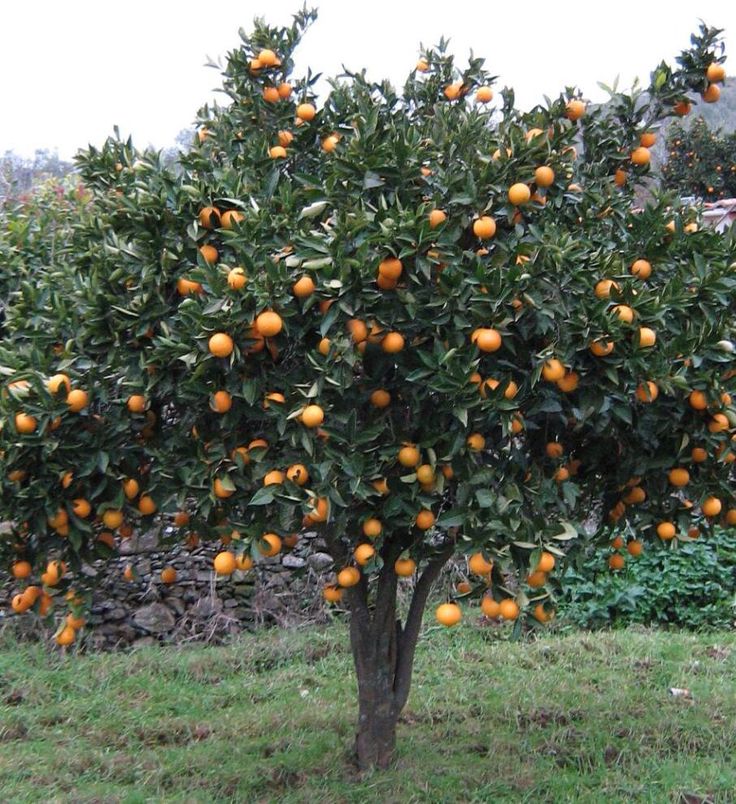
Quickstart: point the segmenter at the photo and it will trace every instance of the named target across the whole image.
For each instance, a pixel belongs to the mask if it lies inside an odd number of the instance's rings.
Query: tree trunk
[[[368,586],[364,577],[358,585],[349,589],[347,597],[351,612],[350,637],[358,684],[359,717],[355,743],[355,752],[358,765],[361,770],[388,768],[392,761],[396,742],[396,729],[398,718],[406,703],[410,688],[415,650],[425,606],[432,585],[452,552],[451,544],[428,564],[416,585],[404,627],[396,617],[397,577],[393,570],[393,560],[385,562],[378,579],[374,606],[368,607]]]

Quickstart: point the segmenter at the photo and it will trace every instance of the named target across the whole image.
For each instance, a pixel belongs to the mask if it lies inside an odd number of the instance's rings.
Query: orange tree
[[[643,210],[632,210],[633,192],[649,171],[649,151],[661,119],[688,110],[687,92],[709,93],[721,61],[717,31],[703,28],[674,69],[659,64],[646,94],[614,92],[607,105],[592,109],[572,89],[525,114],[516,110],[510,89],[493,106],[493,80],[478,58],[461,71],[444,46],[424,51],[402,92],[353,72],[332,81],[324,104],[317,106],[313,77],[293,78],[293,51],[314,13],[305,11],[285,30],[259,24],[228,57],[223,79],[228,105],[200,109],[197,141],[174,167],[115,138],[77,158],[92,200],[69,236],[74,245],[61,299],[45,271],[33,276],[43,295],[33,315],[17,315],[0,348],[3,462],[2,514],[15,525],[2,550],[19,582],[13,608],[48,611],[63,590],[72,610],[56,633],[61,645],[73,642],[84,600],[81,562],[109,554],[117,539],[155,518],[173,519],[177,538],[223,539],[214,569],[224,576],[289,547],[302,527],[317,529],[328,543],[336,575],[324,596],[347,602],[360,701],[356,748],[360,767],[386,766],[394,751],[396,722],[409,694],[414,654],[430,589],[452,554],[466,554],[476,583],[461,594],[481,596],[485,616],[539,624],[553,615],[557,567],[585,536],[606,541],[612,526],[632,536],[671,539],[702,523],[732,522],[732,325],[736,301],[732,241],[697,226],[696,213],[658,196]],[[71,301],[77,317],[61,350],[48,349],[48,334]],[[453,625],[463,613],[451,594],[435,613],[441,624]],[[407,611],[397,605],[398,584],[409,584]]]

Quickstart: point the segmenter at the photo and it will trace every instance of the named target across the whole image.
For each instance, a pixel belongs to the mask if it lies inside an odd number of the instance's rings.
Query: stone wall
[[[102,649],[148,644],[155,642],[218,641],[240,631],[268,623],[284,626],[306,621],[320,621],[327,617],[322,597],[322,588],[332,563],[316,533],[303,533],[293,550],[280,557],[259,559],[254,569],[247,572],[236,572],[228,578],[216,577],[212,567],[213,557],[223,548],[218,544],[202,544],[190,550],[179,544],[164,549],[155,530],[120,542],[117,557],[85,567],[83,573],[95,588],[83,635],[89,647]],[[35,615],[16,616],[9,608],[9,600],[20,584],[6,575],[0,575],[0,622],[26,636],[48,634],[48,627],[41,627]],[[177,581],[169,586],[161,581],[160,572],[167,565],[177,570]],[[123,573],[128,564],[136,568],[136,580],[126,582]],[[68,611],[62,599],[55,608],[57,618]]]

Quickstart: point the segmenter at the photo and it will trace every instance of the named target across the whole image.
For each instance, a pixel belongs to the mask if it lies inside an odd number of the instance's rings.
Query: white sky
[[[0,155],[9,149],[28,156],[37,148],[57,149],[63,159],[88,143],[100,144],[116,124],[139,145],[170,146],[179,130],[190,125],[197,108],[211,97],[220,80],[218,71],[203,66],[208,56],[216,58],[239,45],[238,28],[250,29],[253,16],[263,16],[272,24],[286,24],[303,0],[196,0],[130,0],[115,4],[99,0],[31,0],[3,3],[0,54]],[[504,0],[373,0],[358,3],[347,0],[314,0],[321,14],[297,53],[297,75],[308,64],[317,72],[333,76],[344,64],[354,70],[365,66],[373,79],[388,78],[400,87],[416,60],[419,43],[434,44],[442,34],[451,38],[452,50],[464,59],[470,49],[487,59],[486,67],[515,89],[518,103],[525,108],[575,82],[593,99],[603,98],[595,82],[611,83],[618,73],[626,87],[637,74],[644,79],[663,57],[669,61],[688,43],[701,15],[708,24],[726,29],[726,51],[736,48],[736,0],[710,0],[706,3],[689,0],[620,0],[598,4],[595,0]]]

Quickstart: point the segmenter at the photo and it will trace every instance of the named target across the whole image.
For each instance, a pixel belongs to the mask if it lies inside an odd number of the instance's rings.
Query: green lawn
[[[723,802],[736,800],[736,635],[700,635],[633,630],[598,634],[550,635],[532,642],[511,644],[499,638],[499,631],[468,622],[451,631],[430,628],[419,649],[413,692],[400,728],[398,762],[393,770],[358,779],[348,759],[354,716],[354,683],[344,627],[260,632],[227,647],[147,648],[132,653],[59,657],[38,646],[3,645],[0,651],[0,797],[3,802],[60,801],[311,802],[562,802],[699,801],[688,794]],[[670,696],[669,687],[688,687],[693,700]]]

